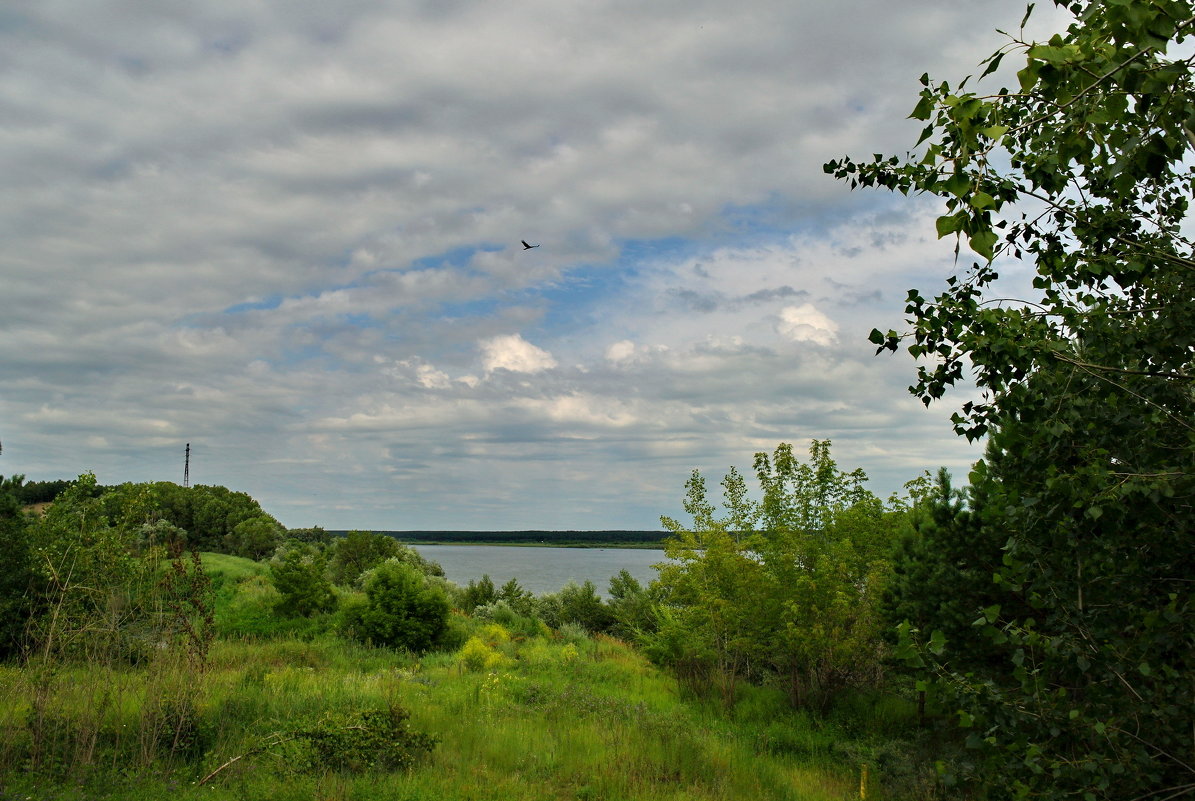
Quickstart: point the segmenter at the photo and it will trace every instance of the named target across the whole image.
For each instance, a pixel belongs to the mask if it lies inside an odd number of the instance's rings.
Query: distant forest
[[[414,530],[410,531],[373,531],[372,533],[387,535],[404,542],[428,544],[449,544],[544,545],[582,547],[598,547],[606,545],[649,547],[663,548],[663,540],[668,534],[664,531],[623,530],[569,531],[526,530],[520,531],[452,531]],[[335,536],[348,534],[347,531],[331,530],[327,533]]]
[[[548,545],[563,547],[598,547],[614,545],[624,547],[662,548],[667,531],[631,530],[559,531],[537,530],[507,531],[449,531],[421,530],[401,531],[385,530],[370,532],[389,536],[403,542],[430,544]],[[14,482],[12,491],[20,503],[28,505],[51,502],[64,490],[73,484],[73,480],[50,480],[52,481]],[[174,503],[165,503],[167,507],[188,507],[187,513],[178,508],[173,515],[164,509],[160,510],[170,522],[192,532],[193,536],[205,546],[219,550],[215,538],[203,536],[204,527],[194,520],[188,504],[178,500]],[[195,492],[206,497],[215,491],[223,499],[232,493],[224,487],[212,488],[197,485]],[[177,496],[180,488],[167,482],[159,482],[157,495]],[[237,500],[246,502],[237,506],[255,506],[256,502],[246,496]],[[107,490],[116,488],[97,485],[93,490],[96,496]],[[328,530],[326,535],[343,536],[350,530]],[[218,533],[221,538],[227,534],[228,525],[223,525]],[[241,522],[242,518],[253,515],[241,514],[233,523]],[[259,507],[250,511],[262,514]]]

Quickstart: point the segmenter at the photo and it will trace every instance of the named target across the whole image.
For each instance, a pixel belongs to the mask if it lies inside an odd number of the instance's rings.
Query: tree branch
[[[1050,352],[1056,359],[1082,368],[1122,374],[1148,377],[1165,378],[1188,381],[1195,381],[1195,376],[1188,375],[1183,373],[1164,371],[1147,371],[1126,369],[1084,362],[1055,351]]]

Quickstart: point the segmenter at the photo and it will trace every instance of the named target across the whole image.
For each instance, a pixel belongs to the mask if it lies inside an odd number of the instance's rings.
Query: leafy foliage
[[[164,606],[164,634],[181,647],[191,665],[201,668],[206,665],[208,653],[215,634],[214,619],[215,598],[211,579],[206,572],[199,553],[193,550],[185,557],[181,549],[174,553],[159,584],[159,590]]]
[[[826,164],[826,171],[856,186],[878,186],[942,197],[948,212],[936,220],[939,237],[953,235],[984,259],[964,275],[948,278],[947,289],[931,302],[911,289],[907,309],[914,326],[910,334],[871,332],[880,349],[896,350],[905,339],[913,356],[932,356],[912,390],[927,403],[942,396],[972,364],[988,399],[965,405],[955,421],[959,431],[973,438],[983,435],[1001,412],[1032,401],[1024,386],[1037,368],[1067,366],[1133,395],[1128,379],[1145,378],[1171,385],[1181,397],[1191,387],[1190,321],[1195,319],[1192,243],[1181,233],[1195,179],[1183,156],[1195,143],[1195,96],[1190,57],[1167,58],[1168,46],[1183,42],[1195,23],[1190,2],[1128,0],[1104,4],[1083,0],[1060,4],[1075,13],[1076,23],[1044,44],[1015,38],[986,61],[990,73],[1012,52],[1025,56],[1018,87],[982,95],[926,77],[913,118],[926,121],[924,154],[859,163],[846,159]],[[994,261],[1001,256],[1032,260],[1036,268],[1034,301],[1007,303],[984,297],[1000,276]],[[1164,403],[1152,410],[1178,422],[1177,410]],[[1010,213],[1019,203],[1024,207],[1018,218]]]
[[[314,614],[332,611],[336,605],[336,597],[327,574],[327,560],[323,552],[313,546],[293,541],[288,547],[279,548],[270,562],[270,577],[281,598],[278,610],[284,614],[308,617]]]
[[[612,614],[597,592],[595,585],[588,579],[579,584],[570,581],[561,590],[558,595],[560,605],[559,618],[559,625],[571,623],[581,626],[588,633],[600,633],[608,631],[613,622]]]
[[[872,332],[879,349],[896,350],[903,341],[915,357],[927,357],[911,390],[928,403],[943,396],[971,367],[984,396],[954,415],[957,430],[971,438],[992,434],[986,469],[993,480],[981,512],[1007,536],[992,595],[976,623],[989,637],[992,665],[967,664],[942,632],[958,621],[930,620],[939,633],[927,639],[906,628],[909,659],[924,663],[955,700],[991,797],[1174,798],[1195,788],[1192,674],[1195,670],[1195,606],[1189,578],[1195,571],[1192,501],[1195,497],[1195,269],[1187,217],[1195,180],[1189,156],[1195,145],[1195,85],[1188,37],[1195,23],[1193,4],[1174,0],[1058,3],[1075,15],[1067,30],[1039,43],[1016,36],[986,61],[989,74],[1012,54],[1023,59],[1015,88],[980,94],[923,77],[921,97],[911,116],[926,122],[923,154],[868,162],[832,161],[825,169],[852,184],[936,195],[947,207],[937,222],[939,236],[953,235],[982,258],[929,302],[916,289],[909,292],[910,333]],[[1028,259],[1035,269],[1032,299],[997,300],[998,259]]]
[[[441,566],[424,559],[414,548],[404,545],[389,535],[363,531],[351,531],[333,542],[329,566],[329,572],[333,583],[348,586],[355,584],[365,572],[388,560],[397,560],[413,567],[425,575],[444,575]]]
[[[492,671],[508,666],[511,660],[480,636],[475,636],[469,638],[457,653],[456,658],[464,669],[473,672]]]
[[[41,615],[31,620],[33,641],[43,655],[64,654],[103,664],[115,660],[137,660],[143,658],[160,622],[155,597],[160,551],[137,551],[133,511],[114,522],[108,515],[109,498],[99,495],[94,475],[84,474],[55,500],[54,504],[27,529],[33,579],[30,592]]]
[[[23,475],[6,479],[0,475],[0,660],[13,655],[20,650],[27,621],[33,610],[33,599],[30,592],[34,577],[31,552],[25,532],[28,522],[22,512],[18,492],[23,484]]]
[[[654,630],[653,595],[649,589],[644,587],[626,570],[624,569],[610,579],[608,592],[610,599],[608,605],[612,619],[611,632],[628,640],[632,640]]]
[[[431,582],[414,568],[399,561],[387,561],[374,569],[364,581],[365,603],[345,609],[345,627],[350,635],[377,645],[420,652],[430,649],[445,632],[450,607],[447,595],[441,587]]]
[[[409,713],[397,704],[383,709],[357,709],[328,714],[315,725],[300,732],[299,737],[306,742],[309,752],[305,767],[313,772],[336,771],[348,772],[389,771],[409,768],[432,751],[437,743],[436,737],[420,732],[412,731],[408,723]]]
[[[903,623],[921,631],[941,631],[952,664],[963,670],[986,665],[994,658],[992,641],[975,623],[992,605],[1002,605],[1010,611],[1019,601],[992,579],[1003,568],[1004,546],[1008,537],[1001,514],[1003,510],[992,498],[1001,490],[982,461],[971,474],[971,486],[955,490],[946,469],[940,469],[934,490],[917,504],[911,515],[911,524],[893,556],[893,572],[880,606],[891,634]]]
[[[258,560],[270,555],[281,543],[285,529],[272,518],[266,515],[259,515],[239,522],[224,538],[224,550],[230,554]]]
[[[467,614],[471,614],[477,607],[491,604],[498,600],[498,593],[489,574],[485,574],[478,580],[470,580],[461,595],[459,602],[460,609]]]
[[[883,648],[876,606],[888,574],[887,557],[893,530],[906,513],[888,509],[862,486],[867,477],[861,471],[841,472],[831,457],[829,441],[813,441],[808,464],[795,458],[790,445],[781,444],[772,455],[756,453],[755,470],[763,498],[751,501],[743,477],[732,468],[723,481],[726,516],[719,518],[706,498],[705,480],[696,470],[687,483],[686,511],[694,518],[690,529],[667,517],[661,520],[675,535],[665,543],[671,562],[660,566],[656,630],[644,638],[647,649],[656,659],[671,665],[690,683],[715,685],[727,703],[733,701],[739,681],[778,681],[786,688],[794,705],[823,708],[844,688],[873,686],[879,678]]]
[[[165,522],[184,532],[186,546],[195,550],[224,552],[242,546],[242,539],[235,534],[236,527],[247,520],[259,518],[273,524],[276,533],[283,528],[274,518],[263,511],[257,501],[245,493],[232,491],[222,486],[197,485],[188,488],[169,482],[127,483],[113,487],[93,489],[96,495],[103,495],[107,515],[113,520],[126,519],[138,525]],[[250,552],[267,554],[273,549],[249,548],[242,555],[250,556]]]

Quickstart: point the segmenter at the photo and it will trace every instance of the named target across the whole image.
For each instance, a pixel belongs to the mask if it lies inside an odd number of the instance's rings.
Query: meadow
[[[886,789],[883,761],[892,741],[876,735],[907,725],[910,711],[900,703],[870,699],[825,720],[792,710],[780,693],[747,686],[731,708],[689,692],[629,645],[610,636],[588,634],[575,624],[553,629],[527,618],[508,626],[454,612],[444,647],[419,656],[342,639],[319,615],[298,625],[270,612],[278,599],[261,563],[231,555],[204,554],[204,568],[213,579],[216,634],[202,655],[164,645],[135,664],[69,662],[33,659],[0,667],[0,798],[51,801],[185,799],[335,800],[406,799],[832,799],[897,797]],[[874,763],[862,787],[863,765]]]

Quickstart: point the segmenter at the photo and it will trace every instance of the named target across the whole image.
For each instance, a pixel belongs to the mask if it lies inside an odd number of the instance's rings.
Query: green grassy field
[[[139,665],[72,665],[60,663],[0,667],[0,798],[66,801],[223,799],[356,801],[458,799],[698,799],[858,799],[861,762],[841,728],[788,711],[779,695],[747,687],[732,710],[685,695],[675,681],[621,641],[572,630],[519,635],[494,624],[455,615],[456,648],[419,657],[347,642],[310,621],[298,634],[267,620],[270,595],[259,564],[233,557],[205,555],[205,564],[217,589],[217,623],[226,633],[214,640],[202,666],[169,648]],[[397,708],[408,711],[407,727],[436,739],[431,753],[417,753],[411,766],[394,767],[369,750],[351,765],[321,761],[317,745],[327,741],[347,750],[371,745],[373,733],[358,712]],[[883,798],[883,782],[874,779],[868,797]]]
[[[681,699],[677,685],[620,642],[602,638],[572,643],[546,638],[506,642],[493,626],[490,667],[471,671],[453,654],[436,654],[421,659],[350,645],[338,640],[217,641],[207,670],[189,680],[165,665],[103,670],[83,666],[44,676],[8,668],[3,675],[4,786],[9,798],[112,799],[252,798],[259,799],[839,799],[855,797],[859,784],[853,766],[828,762],[815,736],[808,753],[790,736],[779,754],[767,737],[777,726],[756,720],[736,721]],[[265,745],[344,709],[381,708],[396,703],[410,712],[410,727],[440,740],[430,755],[408,770],[356,773],[300,770],[293,752]],[[186,735],[197,740],[195,755],[165,755],[164,736],[155,743],[147,710],[184,697],[192,700],[193,712]],[[42,776],[28,775],[37,713],[53,723],[38,730]],[[245,753],[204,783],[204,777]]]

